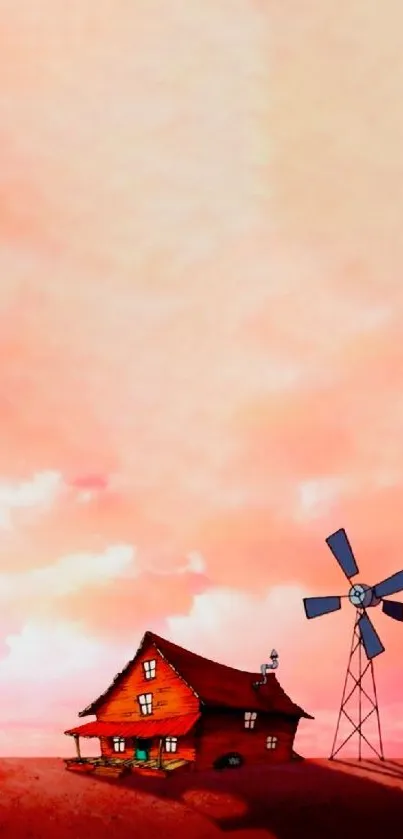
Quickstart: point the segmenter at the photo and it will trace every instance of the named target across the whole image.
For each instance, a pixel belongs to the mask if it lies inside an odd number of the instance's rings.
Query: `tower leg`
[[[333,760],[339,750],[336,747],[341,721],[344,711],[344,707],[346,700],[348,678],[351,672],[351,666],[352,660],[358,645],[359,639],[358,621],[360,616],[357,610],[356,618],[353,631],[352,640],[346,672],[344,683],[342,696],[333,743],[330,758],[330,760]]]
[[[362,759],[362,740],[361,736],[362,724],[362,692],[361,688],[362,680],[362,643],[359,643],[358,650],[359,663],[358,674],[359,679],[358,702],[358,730],[359,734],[358,739],[358,758],[360,762]]]
[[[383,740],[382,739],[381,727],[379,709],[376,687],[374,669],[373,661],[371,659],[370,666],[372,681],[373,691],[375,699],[375,704],[374,706],[377,719],[377,723],[379,742],[380,753],[379,756],[381,760],[384,760]]]
[[[362,744],[366,743],[379,759],[384,760],[379,710],[375,681],[373,660],[365,661],[364,657],[365,653],[358,624],[364,610],[357,610],[357,612],[344,684],[343,691],[331,753],[330,760],[334,759],[356,733],[358,737],[358,759],[362,761]],[[376,714],[379,740],[379,752],[368,739],[363,731],[364,722],[374,713]],[[336,748],[342,716],[347,719],[353,729],[340,745]],[[358,723],[354,722],[347,708],[351,698],[357,693],[358,704]],[[368,693],[363,684],[363,679],[368,671],[370,671],[372,685],[373,699]],[[372,706],[370,710],[363,718],[362,711],[362,703],[364,695]],[[355,676],[352,670],[352,665],[355,655],[358,659],[358,676]],[[349,675],[353,681],[353,686],[349,691],[348,684]]]

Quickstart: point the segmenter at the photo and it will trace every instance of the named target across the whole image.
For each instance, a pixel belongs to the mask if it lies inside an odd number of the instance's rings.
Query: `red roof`
[[[183,736],[191,730],[199,718],[201,714],[188,714],[159,720],[154,718],[149,718],[131,722],[111,722],[93,721],[66,731],[65,734],[70,735],[77,735],[85,737],[111,737],[115,736],[128,737],[154,737]]]
[[[144,636],[137,654],[116,677],[108,689],[97,700],[80,712],[79,717],[94,714],[113,689],[128,672],[145,646],[152,644],[195,692],[204,705],[249,710],[263,711],[284,714],[288,716],[313,718],[289,698],[280,685],[274,673],[268,673],[266,684],[256,688],[253,683],[262,679],[261,674],[242,671],[210,660],[187,650],[148,631]]]

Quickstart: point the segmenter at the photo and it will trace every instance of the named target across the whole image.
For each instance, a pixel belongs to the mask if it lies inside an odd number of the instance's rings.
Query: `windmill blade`
[[[403,590],[403,570],[398,572],[379,583],[374,587],[374,592],[377,598],[381,598],[398,593]]]
[[[341,607],[341,596],[320,596],[316,597],[304,598],[303,602],[306,615],[309,619],[313,618],[339,610]]]
[[[358,567],[353,554],[345,529],[341,528],[326,539],[326,542],[347,578],[349,579],[358,573]]]
[[[387,615],[395,620],[399,621],[403,621],[403,603],[395,601],[384,600],[382,603],[382,611]]]
[[[368,659],[372,659],[381,653],[385,651],[385,649],[372,623],[367,614],[365,614],[358,620],[358,626],[365,651]]]

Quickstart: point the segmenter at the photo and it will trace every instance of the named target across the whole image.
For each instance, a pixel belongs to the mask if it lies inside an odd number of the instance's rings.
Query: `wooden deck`
[[[134,759],[129,759],[107,758],[100,757],[96,758],[80,758],[65,759],[65,768],[71,771],[115,777],[119,777],[131,773],[136,773],[150,775],[166,776],[173,772],[186,769],[190,765],[188,761],[181,759],[174,759],[167,761],[163,761],[162,766],[158,766],[158,761],[155,759],[143,761],[139,761]]]

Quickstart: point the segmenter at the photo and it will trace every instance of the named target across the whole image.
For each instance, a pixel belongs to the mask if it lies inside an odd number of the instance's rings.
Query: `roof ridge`
[[[176,651],[184,653],[188,656],[203,660],[205,662],[236,673],[241,673],[246,676],[255,677],[261,675],[261,671],[252,671],[246,670],[222,663],[201,654],[188,649],[156,634],[151,631],[147,631],[144,637],[146,637],[157,645],[161,641],[170,647],[173,647]],[[276,674],[272,671],[268,671],[267,675],[276,678]]]

